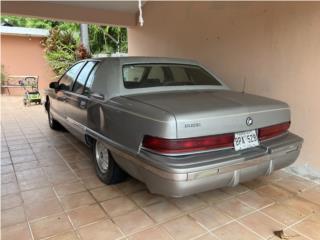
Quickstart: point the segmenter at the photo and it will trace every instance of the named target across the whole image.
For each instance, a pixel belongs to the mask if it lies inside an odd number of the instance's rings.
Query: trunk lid
[[[283,102],[259,96],[226,90],[195,90],[191,91],[186,91],[164,92],[126,96],[126,97],[136,101],[142,102],[164,110],[173,114],[176,120],[177,128],[177,138],[186,138],[238,132],[251,130],[284,122],[290,121],[290,113],[288,105]],[[252,126],[246,123],[249,116],[253,121]]]

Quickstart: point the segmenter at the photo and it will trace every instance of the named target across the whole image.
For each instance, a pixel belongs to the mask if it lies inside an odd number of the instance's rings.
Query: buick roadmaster
[[[98,176],[105,184],[112,184],[122,181],[127,174],[145,183],[150,192],[168,196],[179,197],[227,186],[235,186],[240,183],[262,176],[269,175],[276,170],[290,165],[297,159],[303,142],[302,138],[289,131],[290,125],[290,110],[288,104],[268,98],[230,90],[225,83],[208,69],[195,61],[178,59],[143,57],[117,57],[111,58],[89,59],[77,62],[56,82],[52,82],[46,92],[46,101],[45,105],[48,115],[49,124],[52,129],[58,129],[62,126],[75,136],[92,148],[92,154]]]

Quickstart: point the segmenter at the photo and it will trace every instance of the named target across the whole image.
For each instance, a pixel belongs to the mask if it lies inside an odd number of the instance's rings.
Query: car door
[[[55,118],[60,121],[64,123],[66,118],[65,113],[65,104],[67,100],[66,93],[72,90],[73,84],[76,78],[83,66],[84,66],[85,62],[79,62],[74,65],[60,78],[59,82],[59,86],[57,90],[56,91],[55,97],[54,99],[50,99],[50,109],[54,114]]]
[[[85,128],[87,124],[87,107],[89,102],[89,98],[88,91],[85,91],[87,83],[88,87],[91,83],[96,69],[99,61],[93,61],[89,60],[81,70],[77,77],[72,89],[72,91],[65,92],[66,101],[65,108],[65,112],[68,123],[73,130],[74,135],[83,141],[84,140]]]

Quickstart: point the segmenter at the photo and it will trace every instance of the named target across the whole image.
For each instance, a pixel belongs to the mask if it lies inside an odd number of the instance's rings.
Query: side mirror
[[[52,82],[49,84],[49,88],[57,90],[59,87],[59,83],[57,82]]]

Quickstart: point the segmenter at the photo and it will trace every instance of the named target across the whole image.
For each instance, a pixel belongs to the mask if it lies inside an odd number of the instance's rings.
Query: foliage
[[[117,52],[128,52],[127,41],[127,32],[126,28],[115,27],[107,26],[101,26],[93,24],[89,26],[89,33],[90,51],[94,54],[105,53],[109,54]],[[28,18],[13,16],[1,16],[1,22],[5,22],[10,24],[14,26],[29,27],[51,29],[57,27],[63,32],[72,33],[73,38],[79,43],[80,41],[80,25],[76,23],[64,22],[59,21],[47,20],[32,18]]]
[[[14,26],[27,27],[42,28],[49,29],[50,33],[48,37],[42,41],[42,45],[44,46],[47,60],[55,73],[59,75],[63,74],[67,68],[69,68],[76,60],[91,57],[89,53],[80,42],[80,25],[76,23],[64,22],[31,18],[18,17],[14,16],[1,16],[1,22],[5,22]],[[98,54],[100,53],[109,54],[117,52],[127,52],[128,49],[127,44],[127,32],[126,28],[103,26],[93,25],[89,25],[89,38],[90,50],[92,54]]]
[[[5,81],[6,80],[6,76],[4,71],[4,67],[5,66],[1,65],[1,83],[2,85]]]

